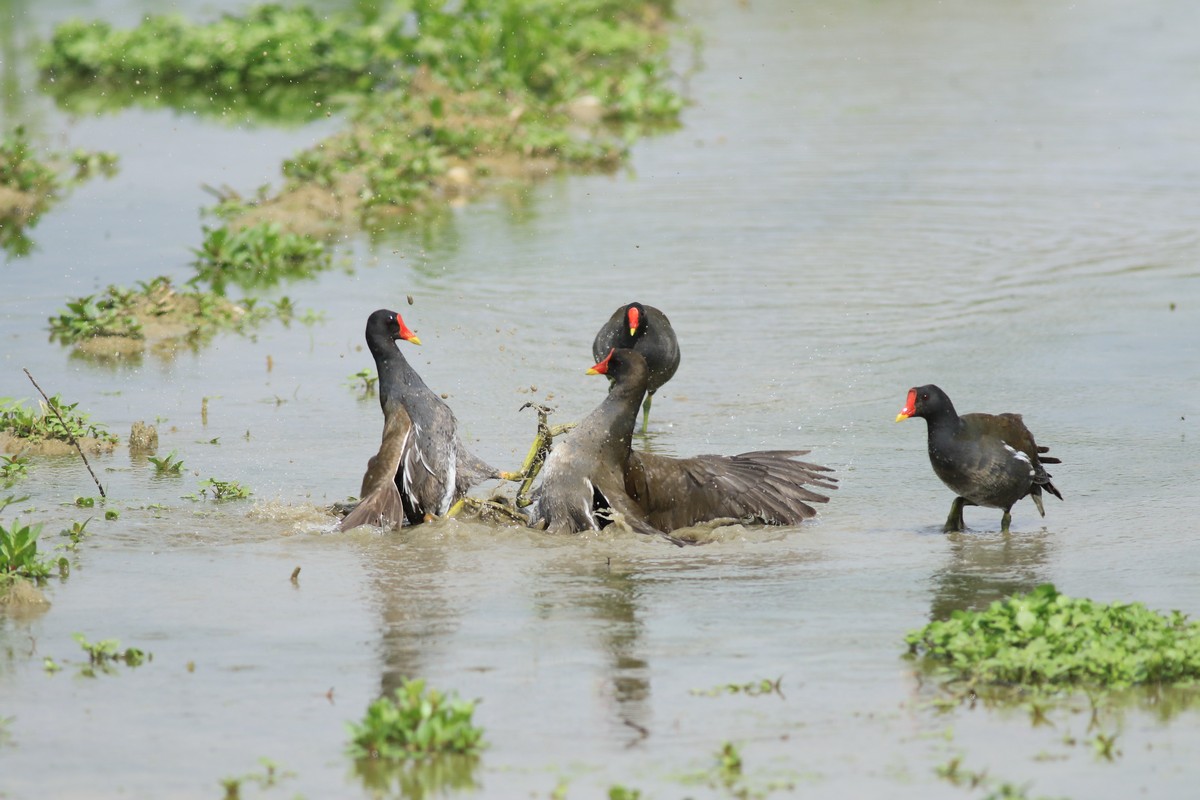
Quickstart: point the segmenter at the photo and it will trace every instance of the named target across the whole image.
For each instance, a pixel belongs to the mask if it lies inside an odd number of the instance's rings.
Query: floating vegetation
[[[122,650],[119,641],[115,639],[109,639],[91,642],[82,633],[74,633],[73,637],[88,656],[89,664],[81,670],[81,674],[87,677],[96,677],[98,670],[110,674],[115,672],[114,664],[122,663],[131,668],[137,667],[153,659],[153,655],[135,647],[129,647]]]
[[[27,475],[30,458],[20,454],[10,456],[0,454],[0,482],[4,487],[8,487]]]
[[[483,730],[472,723],[475,702],[461,699],[454,693],[446,694],[431,688],[427,690],[424,679],[404,680],[394,692],[394,698],[382,697],[371,703],[362,722],[348,724],[352,738],[349,748],[351,755],[357,758],[392,760],[422,759],[447,754],[467,755],[476,754],[483,748]]]
[[[117,440],[116,436],[107,432],[103,424],[92,422],[88,414],[76,411],[78,403],[64,403],[59,395],[54,395],[46,401],[39,401],[39,408],[35,410],[25,408],[23,401],[0,396],[0,444],[6,444],[4,438],[19,440],[21,445],[36,445],[40,443],[56,442],[69,443],[73,438],[83,446],[93,450],[110,450]]]
[[[374,397],[377,393],[378,376],[375,370],[370,368],[364,368],[348,376],[347,385],[358,392],[360,398],[365,399]]]
[[[135,289],[111,285],[101,294],[81,297],[67,302],[67,308],[49,320],[52,339],[64,344],[73,344],[80,352],[90,356],[114,358],[139,354],[149,345],[160,351],[170,351],[185,345],[195,346],[223,330],[240,331],[273,317],[290,320],[295,312],[289,302],[272,305],[260,305],[252,300],[235,303],[215,292],[198,290],[176,290],[168,277],[160,276],[146,282],[139,281]]]
[[[252,491],[236,481],[225,481],[213,478],[207,478],[199,483],[199,496],[211,494],[213,500],[217,501],[245,499],[251,496]]]
[[[1165,616],[1138,603],[1103,603],[1068,597],[1047,583],[1027,594],[996,601],[985,612],[955,611],[949,620],[932,622],[906,636],[910,653],[949,673],[952,678],[971,686],[1009,686],[1039,690],[1053,690],[1061,688],[1117,689],[1146,684],[1194,684],[1200,675],[1200,625],[1176,610]]]
[[[108,177],[116,173],[117,157],[110,153],[76,150],[68,154],[57,153],[40,158],[34,154],[31,140],[23,126],[18,126],[4,133],[0,141],[0,248],[16,258],[32,251],[33,243],[26,232],[35,226],[42,214],[70,188],[98,174]]]
[[[261,222],[238,228],[226,226],[204,229],[204,240],[200,248],[194,250],[198,280],[208,283],[219,294],[224,295],[227,284],[232,283],[246,289],[271,287],[283,279],[308,278],[329,267],[331,262],[330,252],[324,244],[311,236],[285,231],[275,222]],[[289,314],[293,311],[289,303],[287,307]]]
[[[732,683],[722,684],[706,690],[692,689],[689,694],[701,696],[718,696],[724,694],[742,694],[753,696],[776,694],[783,698],[781,686],[782,682],[782,676],[774,680],[764,678],[759,680],[740,684]]]
[[[684,101],[670,85],[665,21],[673,9],[669,0],[592,0],[580,3],[533,0],[417,0],[390,8],[324,15],[302,7],[264,6],[205,25],[151,15],[134,29],[119,31],[104,23],[73,21],[60,25],[39,59],[44,75],[55,83],[113,97],[136,96],[161,102],[199,103],[209,94],[222,115],[231,112],[224,96],[267,97],[287,91],[302,114],[347,107],[350,128],[297,155],[283,165],[285,184],[278,193],[245,198],[226,190],[215,212],[244,224],[275,220],[292,230],[324,233],[397,212],[409,214],[425,206],[475,193],[485,181],[535,178],[563,169],[610,170],[625,158],[628,142],[647,129],[675,126]]]
[[[161,457],[148,456],[148,461],[154,465],[157,475],[167,476],[172,475],[178,476],[182,474],[184,463],[182,459],[177,457],[177,452],[173,450]]]

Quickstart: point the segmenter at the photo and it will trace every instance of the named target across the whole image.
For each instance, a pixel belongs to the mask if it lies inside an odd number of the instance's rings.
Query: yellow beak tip
[[[416,336],[412,336],[408,341],[415,345],[421,345],[421,340]]]
[[[902,412],[896,416],[895,421],[897,423],[909,418],[909,415]]]
[[[588,375],[593,375],[600,374],[598,371],[593,368],[589,368],[586,372],[585,374]]]

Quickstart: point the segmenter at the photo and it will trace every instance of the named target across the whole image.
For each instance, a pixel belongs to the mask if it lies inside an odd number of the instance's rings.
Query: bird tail
[[[344,531],[360,526],[367,525],[384,528],[399,528],[406,518],[402,499],[394,482],[386,481],[374,491],[365,497],[360,502],[337,526],[337,530]]]

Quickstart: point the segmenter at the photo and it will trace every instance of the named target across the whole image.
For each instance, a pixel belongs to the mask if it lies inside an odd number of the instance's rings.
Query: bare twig
[[[79,454],[97,487],[102,498],[106,498],[106,492],[98,479],[78,442],[72,433],[69,427],[58,410],[56,404],[53,403],[33,377],[28,368],[23,368],[23,370],[34,386],[46,401],[47,407],[51,409],[62,425],[64,430]]]

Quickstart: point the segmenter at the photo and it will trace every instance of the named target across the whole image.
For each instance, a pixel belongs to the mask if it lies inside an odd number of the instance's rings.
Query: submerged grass
[[[1100,603],[1087,599],[1067,597],[1047,583],[1029,593],[994,602],[985,612],[956,611],[949,620],[931,622],[922,629],[910,632],[906,639],[911,654],[921,657],[971,685],[994,685],[1053,690],[1061,688],[1118,689],[1147,684],[1195,684],[1200,675],[1200,625],[1177,611],[1163,615],[1137,603]]]

